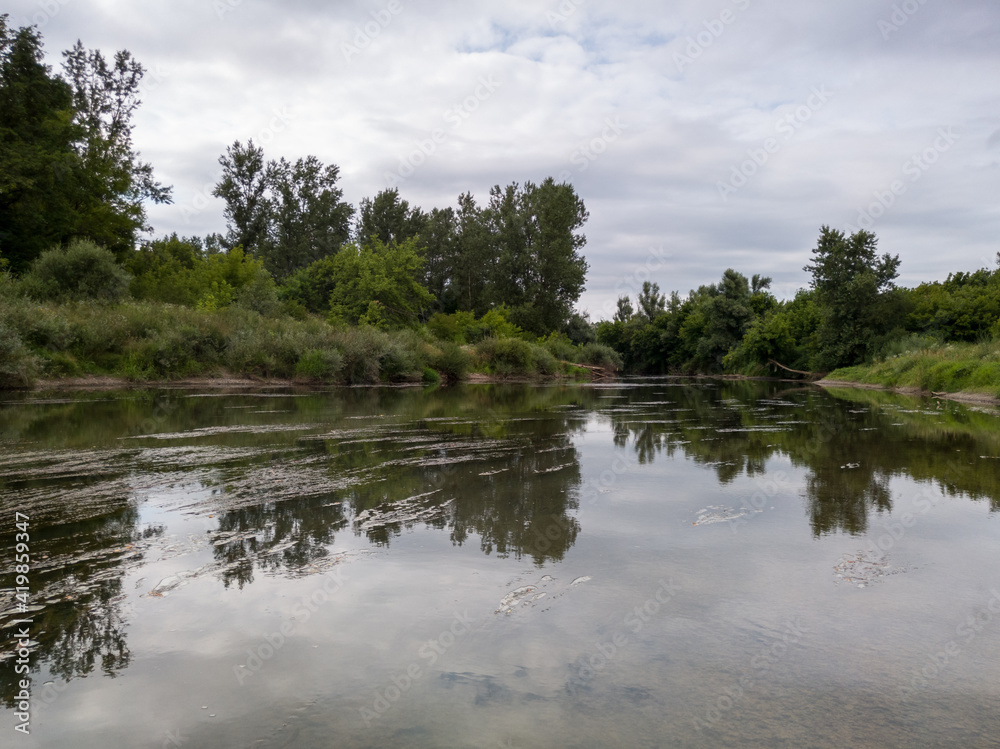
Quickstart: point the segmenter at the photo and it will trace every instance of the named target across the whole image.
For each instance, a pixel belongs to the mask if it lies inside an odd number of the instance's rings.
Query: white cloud
[[[340,166],[346,197],[354,203],[386,186],[386,173],[395,170],[438,129],[445,136],[400,187],[403,197],[426,208],[453,204],[462,190],[485,198],[491,185],[567,173],[590,209],[586,254],[592,270],[582,304],[598,313],[647,259],[650,247],[665,247],[672,254],[653,278],[667,291],[716,281],[726,267],[769,274],[787,294],[808,281],[802,270],[822,223],[846,227],[902,172],[907,161],[933,144],[939,128],[953,128],[959,137],[874,223],[883,250],[901,254],[903,281],[913,283],[992,263],[1000,230],[996,201],[1000,176],[1000,81],[994,73],[1000,56],[1000,6],[991,0],[852,0],[826,4],[749,0],[655,3],[638,0],[562,0],[502,3],[404,0],[340,3],[220,0],[224,5],[189,0],[128,3],[121,0],[52,0],[46,3],[14,2],[13,22],[39,17],[51,61],[77,40],[106,51],[129,48],[156,76],[137,121],[136,142],[162,179],[175,185],[176,205],[151,208],[155,232],[204,233],[223,229],[221,205],[203,194],[217,174],[217,158],[234,139],[265,139],[268,157],[314,155]],[[736,192],[721,200],[718,185],[770,136],[781,145]],[[823,85],[834,94],[785,139],[778,126]],[[609,118],[618,118],[623,130],[599,145]],[[485,97],[482,80],[499,82]],[[289,114],[275,129],[275,111]],[[893,6],[912,11],[902,20]]]

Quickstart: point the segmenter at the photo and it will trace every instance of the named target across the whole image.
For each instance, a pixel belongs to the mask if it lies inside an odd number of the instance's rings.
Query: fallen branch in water
[[[821,379],[829,373],[824,373],[805,371],[797,370],[787,367],[772,359],[768,359],[769,363],[786,371],[807,376],[808,377],[817,379]]]

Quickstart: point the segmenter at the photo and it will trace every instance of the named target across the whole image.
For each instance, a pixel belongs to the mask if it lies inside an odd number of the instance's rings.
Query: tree
[[[375,239],[387,245],[395,242],[399,244],[420,234],[427,220],[427,216],[418,207],[410,208],[409,203],[400,199],[397,187],[378,192],[374,199],[363,198],[359,204],[358,221],[354,238],[362,247]]]
[[[644,281],[641,293],[638,298],[638,305],[640,313],[647,321],[651,321],[665,310],[666,297],[660,292],[658,283],[651,283],[648,281]]]
[[[375,239],[365,247],[350,242],[337,253],[326,257],[297,272],[285,282],[282,293],[285,298],[296,301],[314,312],[330,311],[332,318],[352,323],[379,321],[387,325],[408,325],[415,322],[423,310],[433,302],[433,298],[422,285],[423,261],[416,240],[411,238],[400,245],[387,245]]]
[[[843,232],[823,226],[811,261],[804,269],[812,274],[811,288],[816,292],[816,301],[821,314],[817,368],[826,369],[857,364],[871,358],[888,333],[898,325],[900,316],[894,282],[898,275],[899,257],[887,254],[877,255],[877,238],[873,233],[862,230],[847,237]]]
[[[87,51],[79,40],[72,49],[63,53],[65,74],[72,91],[75,123],[82,129],[83,137],[74,144],[81,161],[80,177],[86,202],[76,234],[86,236],[106,246],[122,258],[134,248],[137,232],[149,230],[144,202],[171,203],[171,189],[154,180],[152,164],[141,162],[132,142],[132,118],[140,105],[139,88],[145,69],[127,50],[117,51],[110,66],[99,50]]]
[[[634,310],[630,299],[626,294],[617,299],[617,308],[613,318],[617,322],[627,323],[634,316]]]
[[[255,146],[251,138],[245,146],[237,139],[219,159],[223,174],[213,191],[213,195],[225,201],[224,215],[227,223],[227,232],[224,238],[224,245],[228,250],[240,245],[246,251],[256,254],[262,252],[271,220],[272,205],[267,193],[270,183],[270,165],[264,161],[263,148]]]
[[[343,192],[337,185],[340,169],[334,165],[325,166],[314,156],[298,159],[293,165],[283,158],[268,168],[272,195],[271,228],[261,252],[266,266],[276,278],[281,279],[321,258],[334,253],[348,240],[353,208],[342,200]]]
[[[147,228],[144,202],[170,202],[170,190],[153,180],[151,165],[140,162],[132,144],[132,118],[139,105],[138,88],[144,70],[126,51],[118,52],[110,66],[99,52],[87,52],[80,43],[64,55],[65,80],[44,65],[41,37],[33,28],[9,29],[5,15],[0,16],[0,248],[11,261],[13,270],[20,272],[42,251],[78,236],[107,247],[120,257],[133,248],[138,233]]]
[[[527,181],[522,188],[515,183],[503,189],[496,185],[491,191],[491,199],[486,215],[494,248],[490,288],[491,303],[507,303],[512,307],[512,320],[529,332],[540,334],[563,328],[583,290],[588,265],[578,251],[586,244],[586,237],[578,231],[590,215],[570,184],[557,184],[550,176],[540,186]]]

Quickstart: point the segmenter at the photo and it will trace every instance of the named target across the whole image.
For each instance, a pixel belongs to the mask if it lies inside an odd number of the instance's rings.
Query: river
[[[149,391],[5,393],[0,400],[0,584],[2,745],[24,747],[769,747],[1000,746],[1000,420],[994,411],[879,392],[772,383],[652,378],[583,385],[471,385],[448,388],[341,388],[324,391]],[[30,559],[19,598],[14,565],[20,531]],[[28,679],[28,716],[17,698]]]

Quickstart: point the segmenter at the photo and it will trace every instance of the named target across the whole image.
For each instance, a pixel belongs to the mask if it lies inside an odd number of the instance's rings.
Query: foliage
[[[450,381],[457,381],[463,379],[471,366],[471,357],[461,346],[452,342],[444,342],[439,349],[431,358],[431,366],[443,375]]]
[[[863,230],[846,237],[843,232],[823,226],[812,260],[804,269],[812,274],[812,285],[821,314],[816,359],[818,366],[825,369],[856,364],[870,359],[884,341],[884,337],[903,322],[898,297],[894,292],[894,282],[898,274],[899,256],[877,255],[877,239],[874,234]]]
[[[97,51],[86,51],[80,43],[64,54],[64,76],[55,75],[45,64],[40,33],[34,28],[10,29],[6,14],[0,17],[0,247],[19,274],[46,249],[79,238],[88,238],[121,256],[131,248],[139,231],[147,229],[145,207],[148,202],[170,202],[170,190],[154,180],[151,165],[141,162],[132,142],[132,120],[140,103],[138,95],[144,69],[127,51],[117,52],[110,63]]]
[[[265,161],[263,149],[250,141],[244,146],[238,139],[219,159],[222,175],[212,194],[226,201],[225,214],[228,229],[224,241],[228,248],[241,247],[263,260],[268,271],[276,278],[282,279],[316,261],[335,253],[348,238],[353,208],[342,200],[344,192],[338,187],[339,169],[336,165],[325,166],[313,155],[290,162],[282,158],[277,161]]]
[[[0,318],[0,388],[29,387],[39,373],[39,362],[38,357],[32,354],[16,330]]]
[[[88,240],[74,240],[65,248],[55,248],[46,251],[33,261],[28,271],[21,280],[24,291],[33,298],[39,300],[92,300],[111,303],[119,301],[127,296],[131,277],[116,261],[112,253]]]
[[[617,371],[623,367],[623,361],[620,355],[612,348],[603,344],[595,343],[589,343],[582,347],[579,356],[579,361],[582,363],[605,368],[610,370]]]
[[[482,366],[492,373],[502,376],[530,375],[536,371],[536,359],[532,345],[526,341],[514,338],[504,338],[486,337],[475,348],[476,354]]]
[[[966,343],[941,344],[918,338],[911,338],[908,351],[890,356],[879,362],[834,370],[828,375],[829,379],[875,384],[891,387],[914,387],[933,392],[980,392],[1000,397],[1000,344],[996,341],[976,344]]]

